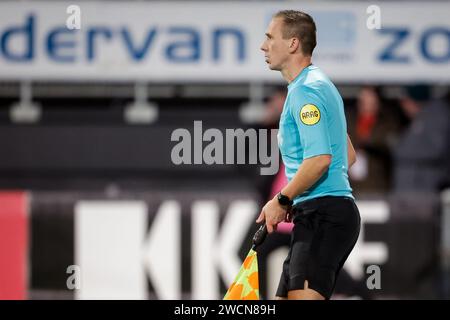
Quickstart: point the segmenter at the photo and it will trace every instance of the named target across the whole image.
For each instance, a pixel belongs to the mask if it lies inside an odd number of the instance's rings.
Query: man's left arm
[[[324,155],[320,155],[309,158],[303,161],[298,170],[292,179],[281,191],[282,194],[287,196],[291,199],[293,199],[307,190],[317,182],[328,169],[331,162],[331,155],[328,154]]]
[[[307,190],[318,181],[327,170],[331,162],[331,155],[325,154],[327,155],[320,155],[306,159],[302,163],[294,176],[291,180],[281,191],[282,194],[289,197],[289,199],[293,199]],[[271,233],[276,230],[276,226],[281,222],[285,220],[288,207],[280,205],[276,196],[267,203],[263,208],[256,222],[259,223],[265,220],[268,232]]]

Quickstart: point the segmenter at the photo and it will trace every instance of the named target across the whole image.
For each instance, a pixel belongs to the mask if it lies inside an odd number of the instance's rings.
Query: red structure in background
[[[27,227],[28,214],[27,195],[24,191],[8,191],[6,192],[0,192],[0,300],[21,300],[27,298],[27,254],[28,250]]]

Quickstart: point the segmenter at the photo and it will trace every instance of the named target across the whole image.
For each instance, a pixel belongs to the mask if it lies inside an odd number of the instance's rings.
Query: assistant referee
[[[290,10],[285,10],[274,14],[266,32],[266,37],[261,47],[264,52],[266,61],[270,69],[280,71],[283,77],[288,83],[288,92],[279,123],[278,143],[289,183],[277,195],[264,206],[257,220],[258,223],[264,221],[270,234],[280,222],[293,219],[294,225],[289,252],[284,264],[276,296],[282,299],[330,299],[335,286],[337,276],[358,238],[360,229],[360,217],[348,179],[348,169],[356,160],[355,153],[347,132],[343,101],[337,89],[327,76],[316,66],[312,64],[311,57],[316,44],[316,26],[311,16],[303,12]]]

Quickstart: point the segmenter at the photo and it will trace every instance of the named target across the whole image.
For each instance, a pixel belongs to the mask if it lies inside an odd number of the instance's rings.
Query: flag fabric
[[[258,268],[257,255],[256,251],[252,249],[249,252],[241,267],[239,272],[237,276],[227,292],[224,297],[224,300],[259,300],[259,289]]]

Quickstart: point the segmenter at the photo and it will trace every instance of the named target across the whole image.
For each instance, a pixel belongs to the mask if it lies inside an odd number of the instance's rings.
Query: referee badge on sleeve
[[[300,113],[300,120],[306,125],[313,125],[319,122],[321,117],[321,115],[320,111],[315,105],[311,104],[306,104],[301,108]]]

